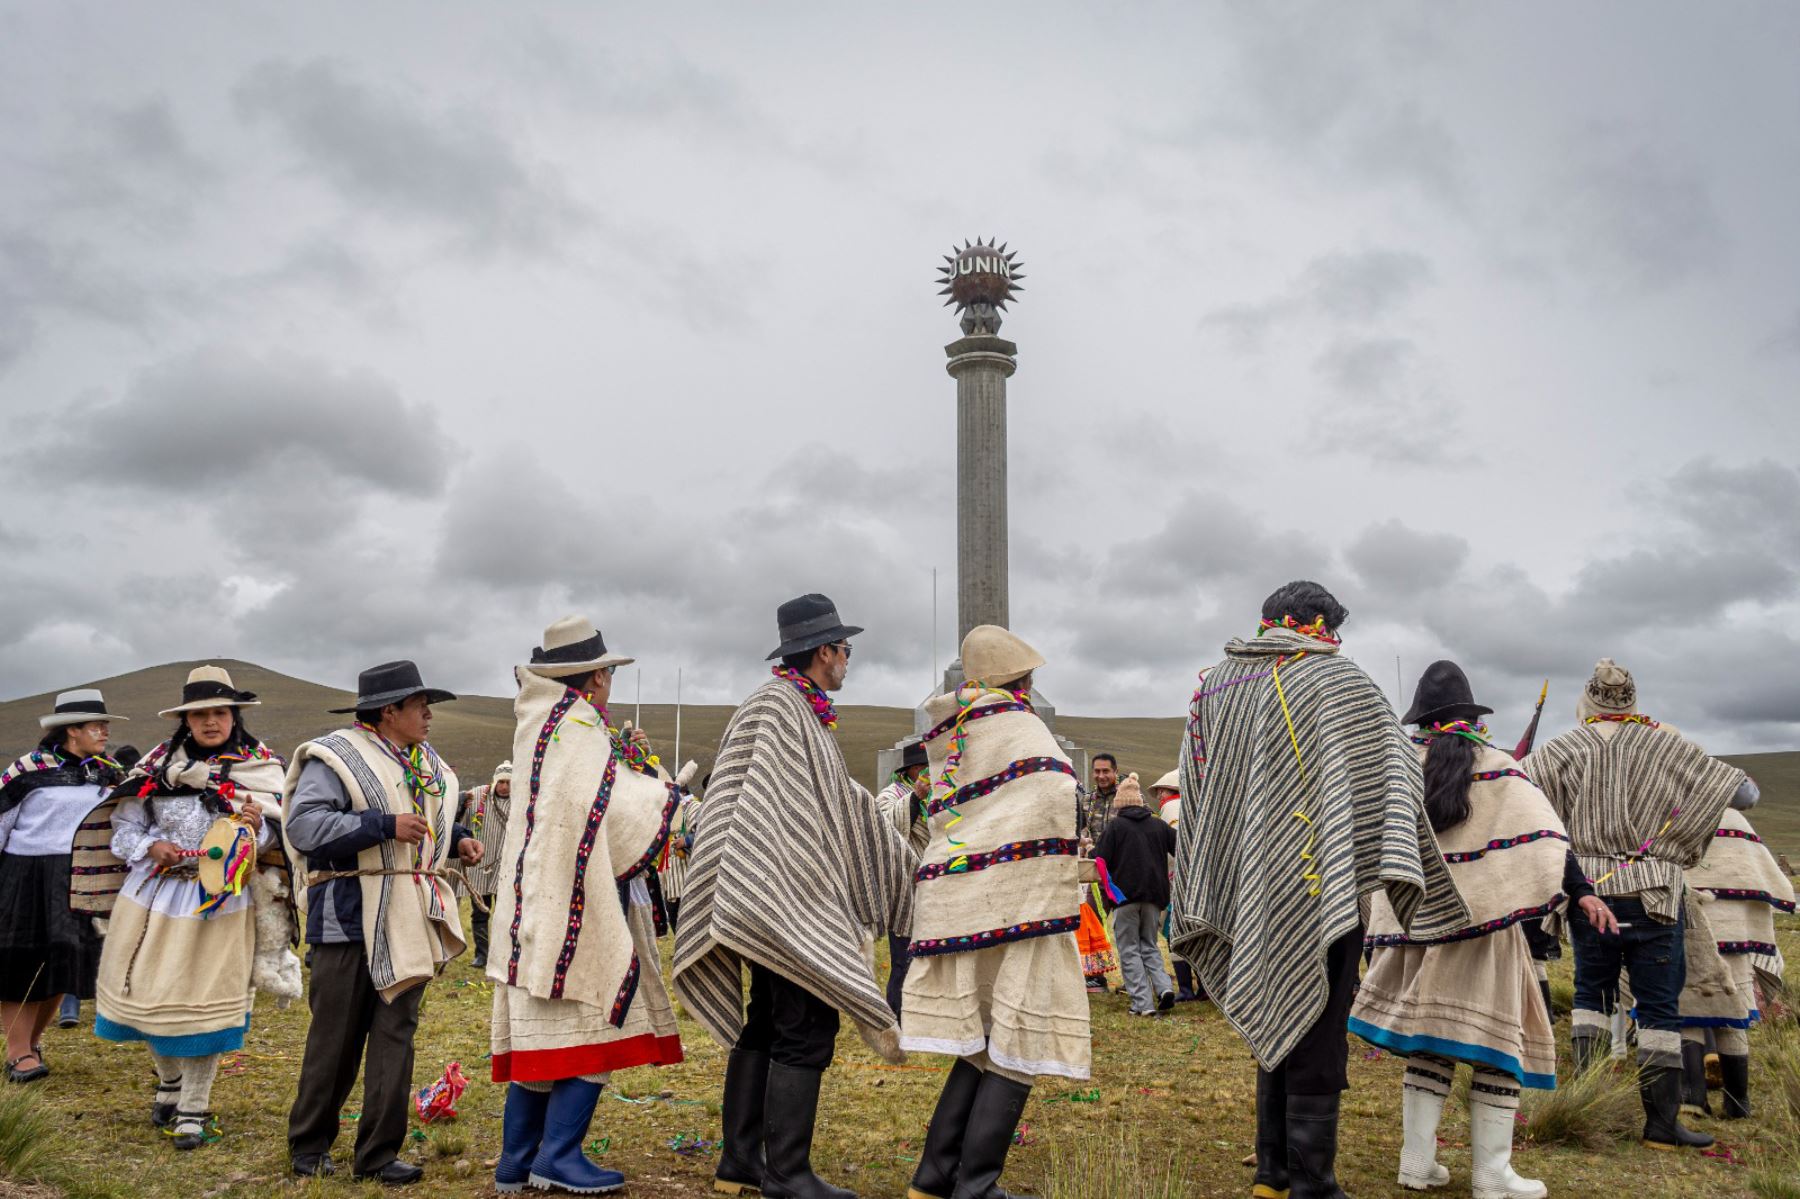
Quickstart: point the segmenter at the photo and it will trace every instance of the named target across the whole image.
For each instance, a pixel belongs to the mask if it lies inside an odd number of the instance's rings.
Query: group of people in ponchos
[[[930,728],[879,799],[850,780],[833,734],[853,634],[823,595],[782,605],[777,667],[728,728],[706,804],[660,766],[641,731],[615,728],[606,707],[617,656],[587,620],[559,620],[520,668],[513,758],[467,796],[428,742],[431,705],[454,699],[400,661],[363,672],[349,727],[302,744],[289,765],[249,732],[244,713],[259,702],[211,665],[190,674],[168,738],[133,764],[107,755],[112,714],[94,689],[60,694],[38,745],[0,773],[0,1004],[9,1081],[50,1077],[41,1037],[64,995],[95,1000],[98,1036],[146,1043],[155,1075],[149,1118],[181,1150],[218,1138],[210,1097],[221,1056],[242,1047],[256,990],[297,998],[299,930],[311,947],[310,1028],[288,1135],[295,1174],[329,1175],[342,1107],[361,1067],[366,1082],[352,1168],[357,1177],[405,1185],[423,1174],[402,1158],[422,986],[465,949],[456,890],[478,897],[475,956],[495,985],[492,1076],[508,1086],[495,1186],[604,1194],[626,1183],[582,1151],[611,1071],[683,1058],[654,938],[676,924],[674,991],[727,1050],[717,1190],[816,1199],[851,1195],[813,1171],[811,1138],[842,1012],[880,1053],[939,1052],[953,1057],[909,1189],[910,1199],[991,1199],[1035,1080],[1090,1076],[1082,825],[1073,768],[1030,705],[1040,654],[1004,628],[976,628],[961,647],[969,684],[932,702]],[[1299,581],[1269,596],[1259,629],[1201,675],[1179,768],[1150,788],[1177,840],[1167,932],[1182,964],[1246,1039],[1257,1062],[1256,1196],[1331,1199],[1348,1032],[1405,1058],[1399,1184],[1422,1191],[1450,1183],[1435,1137],[1459,1063],[1470,1065],[1471,1188],[1480,1199],[1532,1199],[1546,1188],[1511,1169],[1512,1122],[1522,1089],[1555,1086],[1557,1052],[1542,962],[1567,936],[1577,966],[1571,1053],[1576,1070],[1601,1066],[1621,1007],[1634,1017],[1646,1146],[1709,1145],[1679,1114],[1711,1114],[1704,1057],[1717,1048],[1727,1119],[1750,1114],[1746,1032],[1782,973],[1772,914],[1794,909],[1794,890],[1745,817],[1756,785],[1641,711],[1630,673],[1604,659],[1582,692],[1578,727],[1521,758],[1492,745],[1467,676],[1451,661],[1432,664],[1400,722],[1356,665],[1335,654],[1347,612],[1322,586]],[[872,893],[859,898],[820,879],[804,940],[811,958],[754,918],[767,902],[768,819],[824,805]],[[884,996],[858,942],[886,935],[896,964]]]

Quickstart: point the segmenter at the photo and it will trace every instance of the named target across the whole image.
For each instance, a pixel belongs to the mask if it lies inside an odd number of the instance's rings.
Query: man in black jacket
[[[1147,1016],[1171,1009],[1176,998],[1158,944],[1163,912],[1170,900],[1168,863],[1176,842],[1175,829],[1145,807],[1138,778],[1134,772],[1116,788],[1113,817],[1107,824],[1094,853],[1104,867],[1105,891],[1113,908],[1112,923],[1115,947],[1134,1015]]]

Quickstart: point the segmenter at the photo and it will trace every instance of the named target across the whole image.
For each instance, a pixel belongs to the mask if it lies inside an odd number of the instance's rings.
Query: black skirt
[[[51,999],[67,993],[83,999],[94,999],[102,942],[91,917],[70,908],[71,855],[26,855],[0,853],[0,1001],[19,1003]]]

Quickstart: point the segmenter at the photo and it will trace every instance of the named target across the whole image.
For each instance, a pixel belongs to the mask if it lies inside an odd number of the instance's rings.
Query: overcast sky
[[[644,696],[729,703],[758,682],[781,599],[820,589],[863,626],[845,702],[911,704],[933,681],[931,575],[940,569],[940,665],[955,631],[954,394],[941,347],[959,334],[933,273],[954,240],[994,235],[1018,250],[1029,288],[1002,328],[1020,347],[1010,390],[1013,626],[1050,657],[1042,688],[1070,713],[1175,716],[1227,636],[1252,631],[1262,595],[1292,576],[1320,578],[1352,609],[1344,646],[1391,692],[1441,655],[1461,660],[1509,740],[1548,676],[1550,728],[1571,724],[1577,687],[1603,654],[1636,671],[1644,709],[1723,751],[1800,747],[1800,71],[1800,6],[1618,4],[952,5],[0,4],[0,544],[12,566],[0,595],[0,694],[15,696],[175,659],[230,655],[346,687],[362,665],[408,655],[444,686],[500,694],[549,619],[579,609],[643,664]]]

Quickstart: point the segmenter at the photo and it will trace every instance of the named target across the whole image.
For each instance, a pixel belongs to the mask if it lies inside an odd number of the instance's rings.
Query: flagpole
[[[937,567],[932,569],[932,612],[931,673],[930,686],[934,691],[938,684],[939,676],[937,651],[938,625],[938,608]]]
[[[634,721],[634,728],[642,728],[641,697],[641,673],[642,669],[641,664],[635,673],[636,687],[636,695]]]
[[[674,763],[677,770],[681,768],[682,691],[682,669],[678,667],[676,716],[675,729],[675,752]]]

